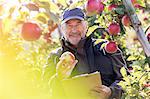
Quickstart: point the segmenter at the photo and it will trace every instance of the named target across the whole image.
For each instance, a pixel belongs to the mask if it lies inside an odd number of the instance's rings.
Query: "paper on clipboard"
[[[92,89],[97,86],[102,84],[101,79],[100,73],[98,72],[93,72],[95,73],[88,74],[84,74],[77,76],[73,77],[69,79],[62,80],[62,84],[66,95],[68,98],[69,99],[96,99],[92,97],[94,96],[90,96],[91,89]]]

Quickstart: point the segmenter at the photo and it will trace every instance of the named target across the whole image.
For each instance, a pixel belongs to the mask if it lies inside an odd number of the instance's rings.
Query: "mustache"
[[[69,34],[75,34],[80,35],[82,33],[76,32],[72,32]]]

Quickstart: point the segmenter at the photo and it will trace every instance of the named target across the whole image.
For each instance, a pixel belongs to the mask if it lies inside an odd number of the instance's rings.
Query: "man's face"
[[[78,19],[72,19],[68,21],[67,20],[65,27],[65,34],[64,35],[67,40],[72,44],[75,46],[77,46],[80,40],[85,37],[86,31],[86,26],[85,21],[82,21]]]

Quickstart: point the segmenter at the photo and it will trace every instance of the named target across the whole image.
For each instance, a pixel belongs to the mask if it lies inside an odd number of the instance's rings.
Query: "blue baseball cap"
[[[64,23],[71,19],[75,19],[84,20],[85,18],[85,13],[81,10],[83,9],[77,8],[73,8],[75,9],[69,9],[64,12],[62,18],[62,23]]]

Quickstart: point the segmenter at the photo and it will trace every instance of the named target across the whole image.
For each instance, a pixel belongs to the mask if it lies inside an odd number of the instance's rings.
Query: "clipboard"
[[[67,99],[97,99],[90,95],[91,89],[92,89],[97,86],[100,85],[102,85],[100,73],[98,72],[93,72],[95,73],[85,74],[79,75],[68,79],[62,80],[62,85],[65,92],[65,94],[67,97]]]

